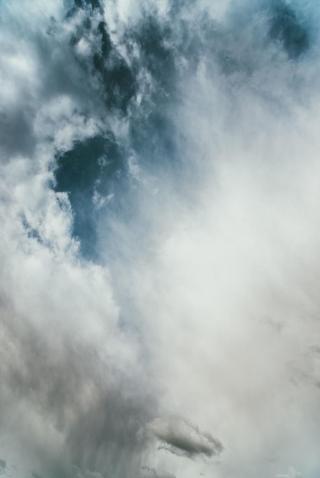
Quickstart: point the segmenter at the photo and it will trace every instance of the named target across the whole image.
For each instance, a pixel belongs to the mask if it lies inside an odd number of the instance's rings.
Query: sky
[[[320,83],[320,6],[316,0],[15,0],[0,0],[0,391],[0,476],[17,478],[319,478],[320,398],[320,163],[319,159]]]

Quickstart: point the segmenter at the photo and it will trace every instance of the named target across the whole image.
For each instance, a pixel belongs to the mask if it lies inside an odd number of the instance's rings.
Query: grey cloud
[[[155,469],[147,467],[143,467],[142,472],[141,478],[175,478],[175,475],[171,474],[172,473],[160,472]]]
[[[6,162],[13,155],[19,154],[32,155],[34,151],[35,144],[35,140],[32,123],[29,116],[30,112],[26,111],[22,111],[20,110],[12,110],[9,112],[3,112],[0,116],[0,126],[1,130],[0,137],[0,145],[1,156]]]
[[[148,427],[157,438],[173,453],[185,455],[191,458],[200,455],[211,457],[218,455],[223,451],[223,446],[217,439],[213,438],[210,434],[202,432],[196,427],[182,419],[176,418],[167,419],[159,418],[153,421]]]
[[[5,472],[7,465],[6,460],[0,459],[0,474],[3,474]]]
[[[140,432],[154,413],[154,401],[150,393],[143,393],[136,389],[137,382],[143,383],[144,379],[138,376],[137,363],[131,372],[121,371],[120,355],[117,356],[118,365],[111,359],[104,361],[100,356],[98,346],[70,340],[59,326],[45,333],[23,316],[18,317],[14,309],[1,308],[1,360],[0,373],[5,386],[0,398],[0,405],[3,412],[0,420],[2,432],[13,439],[17,450],[23,447],[24,453],[37,459],[32,465],[34,470],[41,475],[54,476],[58,473],[64,476],[73,476],[73,467],[77,466],[81,470],[94,470],[107,476],[110,468],[121,477],[133,476],[140,470],[140,456],[146,444]]]

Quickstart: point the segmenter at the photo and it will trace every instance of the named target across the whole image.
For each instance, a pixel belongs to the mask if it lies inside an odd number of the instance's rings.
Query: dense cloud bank
[[[193,478],[198,475],[219,478],[319,477],[320,326],[319,321],[320,241],[319,82],[319,31],[320,9],[316,1],[298,0],[46,0],[5,0],[0,3],[0,220],[0,475],[16,478]]]

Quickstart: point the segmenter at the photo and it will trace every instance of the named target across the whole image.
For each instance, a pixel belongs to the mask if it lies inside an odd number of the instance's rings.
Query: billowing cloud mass
[[[319,477],[320,321],[320,181],[319,140],[320,6],[313,0],[3,0],[0,4],[0,218],[0,476],[16,478],[234,478]]]

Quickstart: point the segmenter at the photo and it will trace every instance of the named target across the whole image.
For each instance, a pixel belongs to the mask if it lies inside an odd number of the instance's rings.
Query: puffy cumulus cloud
[[[0,471],[3,475],[94,478],[191,477],[196,476],[266,478],[285,475],[286,470],[297,470],[306,478],[319,474],[318,440],[319,360],[318,244],[319,240],[318,81],[319,69],[317,21],[320,9],[311,2],[260,0],[252,2],[125,1],[69,0],[65,2],[4,2],[0,6],[2,56],[0,62],[1,161],[0,194],[1,237],[0,258],[0,408]]]

